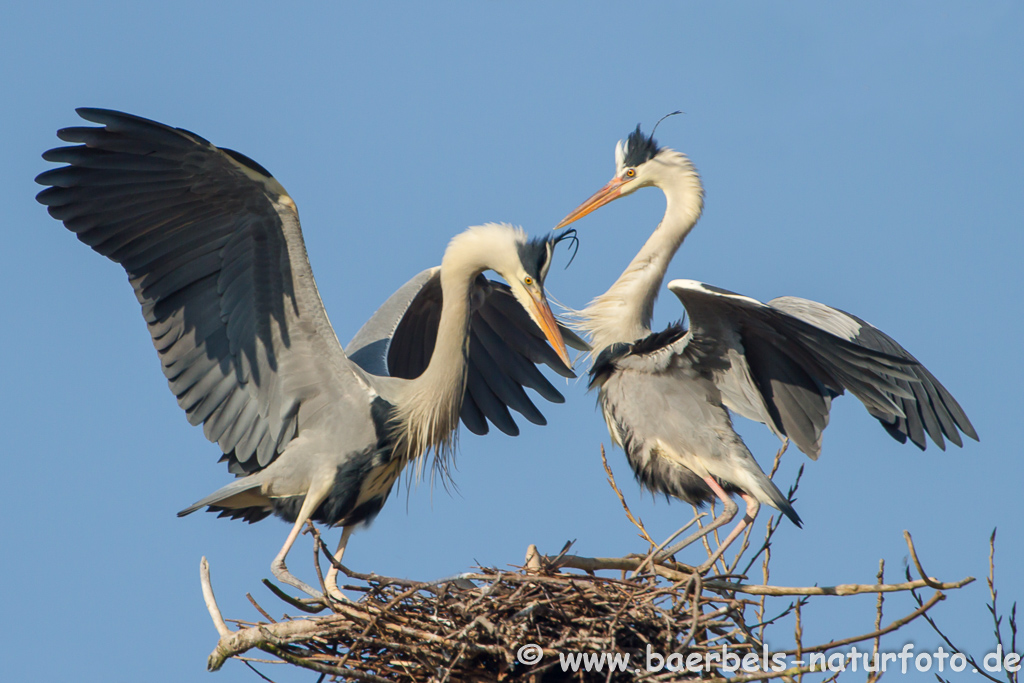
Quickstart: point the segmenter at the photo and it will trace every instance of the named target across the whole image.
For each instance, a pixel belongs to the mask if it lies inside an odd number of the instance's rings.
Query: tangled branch
[[[207,665],[214,671],[232,657],[252,662],[249,652],[257,649],[290,664],[315,671],[332,680],[421,682],[426,681],[539,681],[562,674],[561,664],[566,653],[627,656],[639,663],[652,651],[664,656],[697,657],[706,663],[719,652],[768,658],[832,652],[856,643],[871,641],[877,654],[881,638],[921,618],[936,627],[928,612],[947,595],[975,580],[971,577],[945,583],[925,573],[910,534],[904,534],[918,577],[885,584],[882,564],[874,582],[802,587],[752,584],[734,572],[743,552],[720,574],[701,575],[691,566],[670,560],[654,561],[655,553],[608,558],[569,555],[570,543],[549,557],[530,546],[524,566],[505,570],[482,568],[443,581],[426,583],[355,572],[339,564],[349,583],[342,589],[362,596],[357,602],[295,600],[267,582],[286,605],[323,616],[292,617],[284,614],[277,620],[250,596],[260,621],[225,620],[217,607],[205,558],[201,570],[204,598],[220,637]],[[811,600],[827,596],[848,597],[876,594],[876,618],[872,627],[862,633],[815,644],[803,643],[802,609]],[[719,660],[695,674],[699,679],[736,682],[775,679],[795,680],[813,669],[805,663],[737,675]],[[573,681],[675,680],[679,674],[669,670],[576,671]],[[764,631],[791,616],[795,618],[794,649],[768,651]],[[882,626],[882,595],[897,592],[911,593],[917,608]],[[632,515],[609,470],[605,470],[626,514],[652,549],[655,545],[640,520]],[[773,526],[770,522],[765,540],[746,566],[763,554],[763,573],[767,577]],[[774,618],[765,619],[765,599],[794,598]],[[534,644],[538,658],[523,660],[520,647]],[[318,550],[329,559],[331,555],[311,526]],[[990,577],[993,611],[996,593]],[[1015,610],[1010,620],[1016,637]],[[931,590],[927,600],[919,592]]]

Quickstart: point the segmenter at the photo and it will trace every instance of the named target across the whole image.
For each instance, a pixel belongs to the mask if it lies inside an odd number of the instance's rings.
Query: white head
[[[489,223],[471,227],[451,240],[442,261],[442,287],[449,277],[469,283],[484,270],[494,270],[506,280],[515,298],[541,330],[565,364],[571,366],[563,339],[545,296],[544,281],[551,264],[554,247],[564,236],[550,236],[530,239],[521,228],[501,223]]]
[[[599,350],[617,342],[629,342],[649,334],[654,304],[669,263],[687,235],[695,225],[703,210],[703,190],[698,173],[686,156],[671,149],[659,147],[653,137],[643,134],[638,126],[625,140],[618,143],[615,151],[616,169],[614,177],[602,188],[574,210],[555,227],[561,228],[605,205],[642,187],[653,186],[660,188],[667,198],[664,217],[622,274],[608,290],[594,299],[586,308],[579,312],[577,327],[589,333],[592,347]]]
[[[555,229],[563,227],[620,197],[628,195],[643,187],[656,186],[666,191],[681,180],[688,186],[695,186],[698,193],[698,201],[703,198],[697,173],[689,159],[683,154],[672,149],[659,146],[652,136],[645,135],[638,126],[625,140],[618,141],[615,151],[616,172],[612,179],[603,187],[562,220]]]
[[[404,393],[398,405],[393,427],[396,440],[396,451],[403,462],[417,457],[430,448],[435,449],[435,465],[442,473],[447,470],[446,459],[452,452],[465,388],[470,319],[473,314],[471,299],[477,291],[477,277],[486,270],[494,270],[506,279],[515,298],[540,329],[564,363],[571,366],[562,336],[544,295],[543,281],[550,264],[555,238],[529,240],[521,229],[505,224],[492,224],[470,227],[450,241],[441,264],[442,309],[436,344],[427,367],[418,378],[404,382]]]

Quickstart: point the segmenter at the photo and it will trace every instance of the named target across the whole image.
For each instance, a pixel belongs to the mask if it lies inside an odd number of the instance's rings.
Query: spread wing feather
[[[880,421],[889,433],[904,444],[908,438],[922,450],[927,447],[926,433],[940,449],[945,449],[944,436],[958,446],[962,446],[961,432],[978,441],[977,433],[960,405],[932,373],[890,336],[856,316],[820,303],[796,297],[781,297],[769,301],[768,305],[856,344],[914,362],[908,368],[916,381],[897,380],[897,384],[913,397],[894,397],[894,401],[901,407],[903,416],[889,414],[869,407],[869,412]]]
[[[257,471],[272,462],[297,434],[300,406],[311,404],[311,411],[328,404],[340,411],[367,399],[367,387],[357,368],[346,359],[324,312],[307,258],[295,205],[281,186],[262,166],[235,152],[218,148],[198,135],[127,114],[102,109],[78,109],[79,116],[100,126],[61,129],[57,136],[76,145],[48,151],[43,158],[67,165],[42,173],[36,181],[47,186],[37,198],[82,241],[124,267],[136,294],[170,387],[193,425],[203,424],[205,436],[219,445],[235,474]]]
[[[563,376],[573,377],[572,369],[566,367],[547,343],[541,331],[515,299],[507,285],[478,276],[471,298],[474,310],[470,324],[467,389],[461,413],[462,422],[475,434],[487,434],[491,422],[505,434],[516,435],[520,431],[508,409],[514,410],[535,424],[546,424],[545,418],[523,389],[531,388],[548,401],[560,403],[565,399],[536,366],[543,362]],[[366,371],[378,375],[408,378],[417,377],[427,367],[436,341],[442,301],[439,267],[421,272],[395,292],[361,328],[346,348],[349,357]],[[568,343],[584,344],[563,326],[559,326]]]
[[[675,280],[668,285],[687,309],[691,323],[689,334],[678,342],[680,353],[689,353],[704,371],[713,376],[731,410],[769,425],[779,436],[788,436],[813,459],[820,453],[822,432],[827,424],[831,399],[849,389],[875,415],[882,415],[893,421],[905,419],[905,408],[915,405],[914,385],[918,383],[919,363],[907,354],[856,343],[773,306],[719,288],[689,280]]]

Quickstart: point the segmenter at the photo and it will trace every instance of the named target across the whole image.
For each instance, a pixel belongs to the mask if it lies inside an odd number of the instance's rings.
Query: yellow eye
[[[528,286],[529,286],[533,285],[534,281],[532,277],[528,276],[527,275],[524,279],[524,284]]]
[[[636,173],[635,169],[631,168],[626,170],[624,175],[629,178],[631,178],[635,177]]]

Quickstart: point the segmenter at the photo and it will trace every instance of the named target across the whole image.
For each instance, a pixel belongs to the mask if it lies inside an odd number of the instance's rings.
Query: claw
[[[283,559],[279,558],[274,561],[271,566],[272,572],[277,579],[282,582],[292,586],[316,599],[322,600],[324,596],[322,592],[315,589],[292,575],[287,568]]]
[[[660,561],[671,558],[677,552],[705,536],[716,529],[730,522],[734,517],[738,510],[738,506],[723,492],[721,498],[724,505],[724,509],[721,515],[717,516],[709,525],[699,530],[683,540],[658,554],[656,561]],[[717,482],[710,478],[707,478],[717,486]]]

